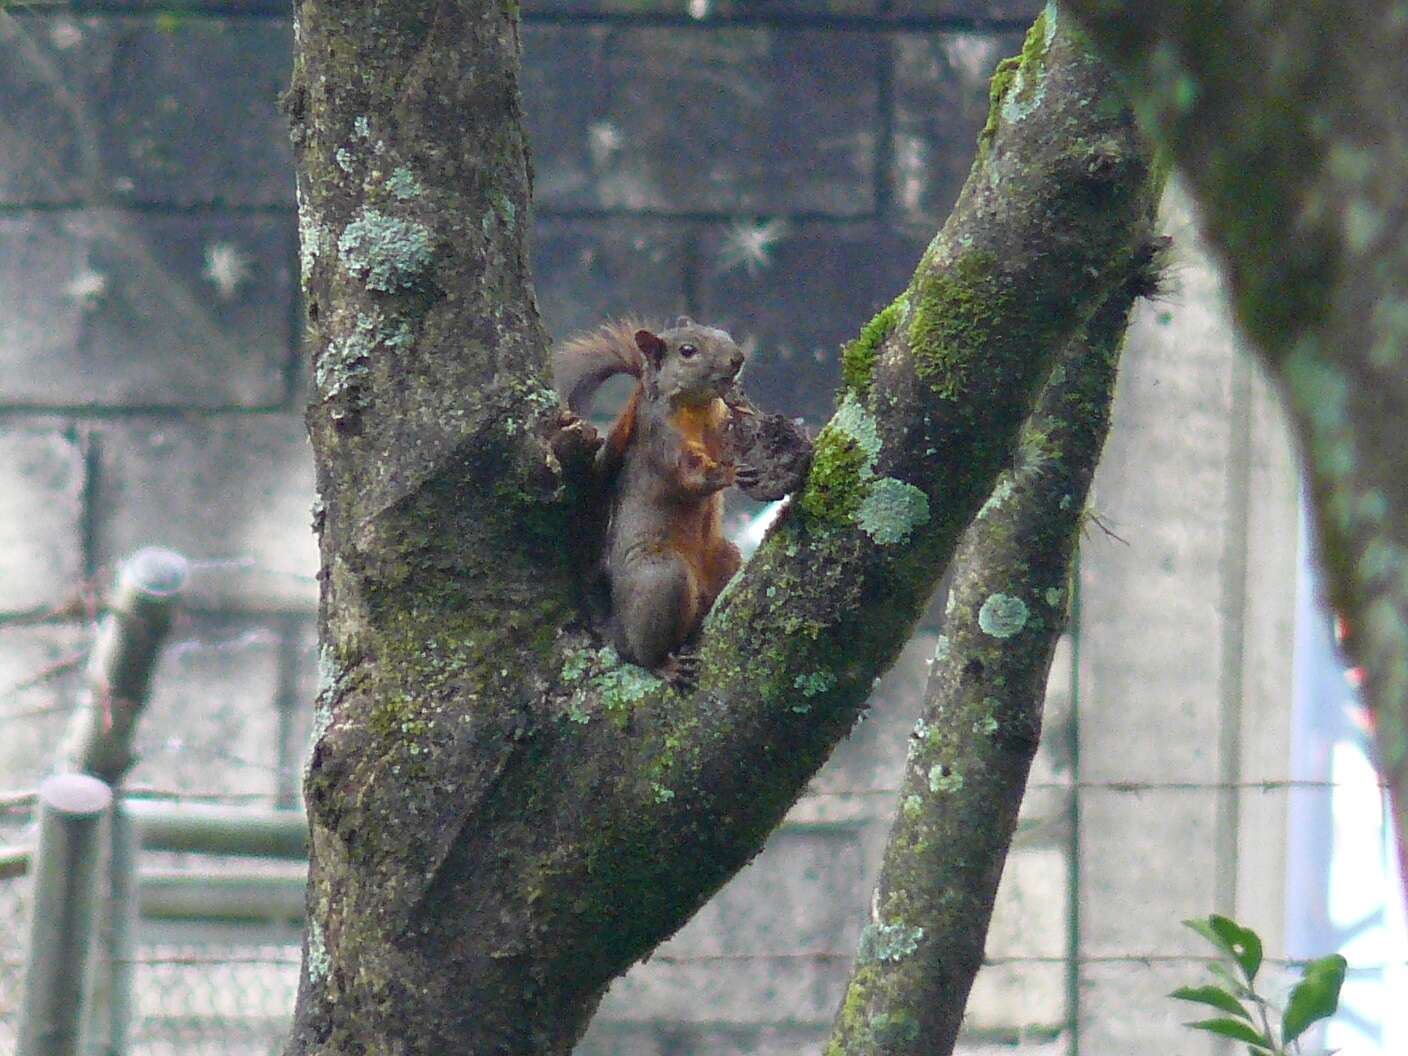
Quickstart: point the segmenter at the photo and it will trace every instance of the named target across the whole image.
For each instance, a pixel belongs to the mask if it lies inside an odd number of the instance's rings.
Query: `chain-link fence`
[[[280,1052],[286,1037],[297,984],[300,951],[296,945],[256,946],[204,942],[181,945],[142,944],[137,959],[137,1008],[129,1044],[132,1056],[173,1056],[191,1054],[258,1056]]]
[[[161,660],[136,741],[140,760],[126,783],[133,793],[166,804],[203,803],[262,808],[296,806],[298,764],[308,732],[313,631],[305,619],[272,617],[250,620],[188,615],[180,621]],[[209,1053],[224,1056],[262,1056],[280,1051],[286,1038],[297,986],[301,939],[299,922],[287,919],[205,919],[166,912],[143,913],[136,936],[127,1056],[168,1056]],[[87,647],[88,630],[68,624],[0,627],[0,716],[7,734],[0,743],[0,773],[8,790],[32,790],[52,768],[62,735],[81,693],[81,657]],[[29,876],[0,880],[0,1053],[15,1051],[32,887]],[[297,884],[303,867],[291,862],[146,850],[140,856],[139,873],[198,884],[203,877],[278,876]],[[33,806],[20,794],[0,802],[0,846],[21,847],[32,841]]]
[[[199,1056],[264,1056],[282,1050],[296,991],[300,953],[296,931],[285,927],[280,937],[266,928],[226,928],[194,922],[179,924],[145,922],[133,958],[136,963],[128,1056]],[[5,952],[0,962],[0,1052],[14,1052],[23,982],[25,936],[29,917],[31,885],[27,877],[0,881],[0,942]],[[25,840],[26,815],[10,815],[0,825],[0,840],[11,844]]]
[[[23,970],[24,931],[29,917],[30,886],[25,878],[0,881],[0,950],[4,951],[0,959],[0,1052],[14,1052],[16,1047],[16,1031]],[[27,807],[17,807],[0,812],[0,844],[11,846],[21,842],[28,824],[30,811]]]

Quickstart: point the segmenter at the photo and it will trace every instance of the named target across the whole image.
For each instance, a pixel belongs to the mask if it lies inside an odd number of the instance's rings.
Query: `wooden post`
[[[87,775],[63,774],[46,780],[39,792],[39,837],[34,862],[34,903],[27,950],[24,994],[20,1014],[17,1056],[74,1056],[78,1054],[91,982],[90,959],[99,909],[99,885],[103,855],[104,822],[113,799],[110,787]]]
[[[174,603],[185,585],[188,569],[185,557],[168,550],[148,547],[131,556],[122,567],[109,613],[103,620],[89,667],[87,701],[70,726],[62,755],[69,768],[92,774],[116,787],[136,759],[131,747],[136,724],[147,698],[151,678],[162,643],[170,627]]]
[[[139,902],[137,870],[140,850],[137,827],[125,807],[119,791],[111,816],[105,874],[107,882],[99,931],[100,957],[96,964],[83,1041],[84,1051],[92,1056],[126,1056],[128,1034],[132,1017],[134,961]]]
[[[71,723],[60,754],[60,768],[88,773],[117,788],[136,759],[133,744],[137,723],[148,698],[152,675],[172,620],[175,604],[187,580],[188,564],[182,555],[160,548],[144,548],[127,559],[121,567],[109,610],[102,622],[88,667],[85,700]],[[113,843],[104,859],[109,866],[109,895],[103,902],[102,931],[105,955],[95,973],[92,997],[87,1009],[83,1034],[105,1053],[120,1054],[130,1008],[132,919],[136,912],[136,892],[132,889],[136,866],[130,826],[117,821],[112,828]]]

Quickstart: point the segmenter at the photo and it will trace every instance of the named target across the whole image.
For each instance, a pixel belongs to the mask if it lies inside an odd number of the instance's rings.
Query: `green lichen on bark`
[[[856,962],[861,965],[883,962],[897,963],[915,952],[924,936],[922,927],[914,927],[901,923],[871,923],[862,930],[857,950]]]
[[[979,150],[986,150],[1000,125],[1010,92],[1025,107],[1034,106],[1040,99],[1033,98],[1039,90],[1041,65],[1056,23],[1055,11],[1049,10],[1040,14],[1027,32],[1021,54],[1002,60],[998,65],[990,82],[988,116],[979,137]]]
[[[928,521],[930,516],[928,498],[922,490],[904,482],[886,477],[872,482],[854,515],[856,524],[878,544],[889,545],[904,542],[915,529]]]
[[[1029,611],[1022,598],[995,591],[984,600],[978,612],[978,623],[981,630],[991,637],[1001,639],[1009,638],[1021,631],[1028,623]]]
[[[393,216],[367,206],[347,225],[338,241],[340,259],[348,271],[364,279],[370,289],[382,292],[391,292],[413,285],[430,264],[433,252],[432,233],[425,225],[413,220]]]

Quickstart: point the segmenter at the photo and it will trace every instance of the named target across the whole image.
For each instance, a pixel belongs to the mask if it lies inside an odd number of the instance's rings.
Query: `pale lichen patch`
[[[317,985],[327,979],[331,969],[331,961],[320,922],[315,917],[309,920],[307,947],[307,971],[309,983]]]
[[[307,756],[304,762],[305,770],[311,762],[313,753],[316,749],[318,744],[331,726],[333,718],[331,707],[320,697],[313,707],[312,721],[307,743]]]
[[[999,478],[991,494],[977,515],[978,519],[984,519],[1000,508],[1013,493],[1014,487],[1010,474],[1003,473]]]
[[[924,928],[900,923],[889,924],[873,923],[864,927],[859,941],[856,960],[861,965],[882,962],[895,963],[914,953],[924,936]]]
[[[411,286],[430,264],[433,254],[431,230],[419,222],[392,216],[370,207],[364,207],[353,221],[347,225],[338,241],[339,256],[347,271],[363,279],[369,289],[390,293]]]
[[[798,675],[794,680],[794,687],[800,690],[805,697],[811,697],[827,692],[836,686],[837,678],[831,671],[819,670],[811,673]]]
[[[312,272],[318,257],[323,251],[323,245],[327,234],[326,229],[315,217],[300,188],[297,192],[297,197],[300,249],[300,281],[305,285],[310,281]]]
[[[1000,639],[1009,638],[1021,631],[1026,625],[1029,614],[1027,606],[1022,599],[1003,593],[994,593],[985,600],[979,611],[978,622],[980,629],[989,636]]]
[[[905,541],[913,530],[930,519],[928,499],[923,490],[888,476],[876,481],[871,485],[856,514],[856,522],[877,544],[888,545]]]
[[[861,475],[867,477],[873,474],[873,466],[882,446],[875,418],[864,408],[854,394],[848,393],[828,425],[853,440],[866,457],[866,462]]]
[[[423,188],[416,176],[411,170],[403,166],[398,166],[392,173],[387,182],[387,188],[393,196],[402,201],[410,200],[420,196],[423,192]]]
[[[936,764],[929,769],[928,776],[928,785],[931,792],[938,793],[949,793],[961,790],[964,784],[964,779],[961,773],[944,764]]]

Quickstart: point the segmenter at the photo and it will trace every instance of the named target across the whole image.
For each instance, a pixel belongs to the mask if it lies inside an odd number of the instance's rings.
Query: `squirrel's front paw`
[[[555,427],[548,439],[550,448],[560,464],[570,472],[574,467],[589,467],[596,452],[602,445],[603,439],[591,424],[570,411],[561,410]]]

